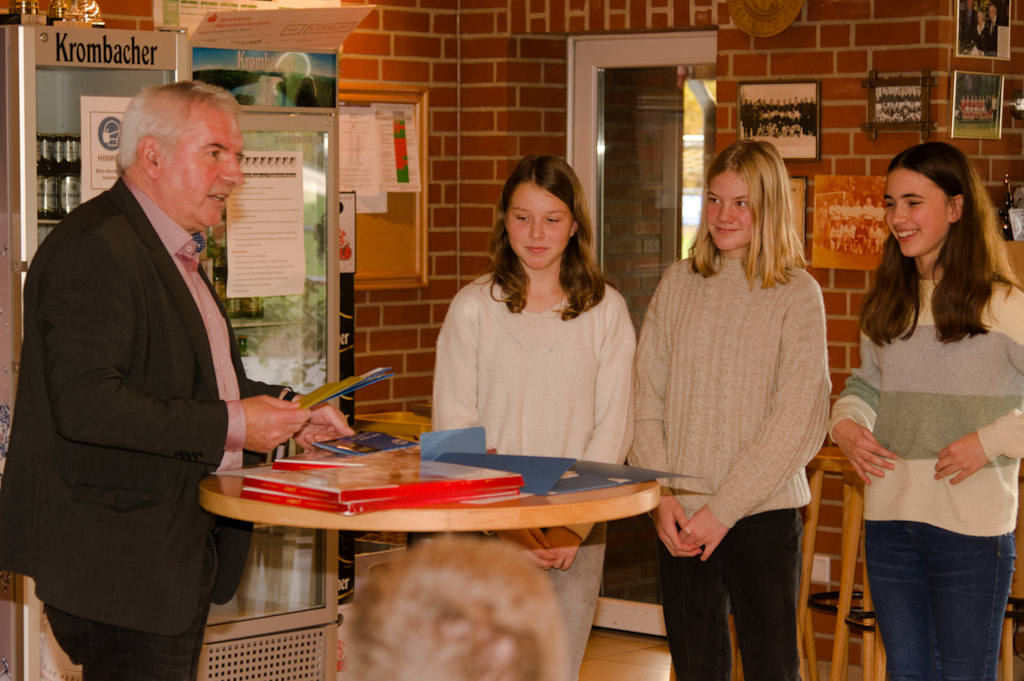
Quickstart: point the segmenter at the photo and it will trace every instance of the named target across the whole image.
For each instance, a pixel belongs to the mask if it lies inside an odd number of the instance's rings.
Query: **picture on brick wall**
[[[1011,47],[1010,42],[1011,11],[1012,3],[1008,0],[957,0],[957,56],[990,58],[1009,60]]]
[[[885,221],[885,178],[868,176],[816,175],[814,179],[813,230],[812,241],[812,267],[840,269],[874,270],[879,263],[884,243],[889,234]]]
[[[954,72],[950,134],[954,138],[999,139],[1001,134],[1003,87],[1003,75],[958,70]]]
[[[755,139],[772,143],[779,151],[783,159],[793,161],[817,161],[820,157],[819,133],[820,129],[820,83],[816,81],[762,82],[740,83],[738,97],[739,123],[739,139]]]
[[[925,68],[919,75],[909,76],[880,77],[875,70],[869,71],[868,78],[861,81],[861,86],[868,89],[868,112],[867,121],[860,126],[872,140],[876,139],[878,131],[921,130],[922,139],[927,139],[931,131],[936,129],[936,123],[930,119],[931,110],[930,89],[937,84],[937,79]]]

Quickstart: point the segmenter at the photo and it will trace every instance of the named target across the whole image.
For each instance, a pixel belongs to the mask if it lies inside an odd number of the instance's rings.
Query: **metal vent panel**
[[[325,677],[325,627],[216,643],[204,645],[200,666],[200,678],[204,681],[322,681]]]

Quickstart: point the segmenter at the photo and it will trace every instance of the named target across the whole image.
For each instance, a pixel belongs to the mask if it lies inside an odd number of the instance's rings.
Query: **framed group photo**
[[[755,139],[772,143],[779,151],[784,160],[797,161],[820,161],[820,81],[781,81],[740,83],[738,93],[738,138],[743,139]]]
[[[861,270],[874,270],[879,264],[884,244],[890,232],[885,222],[885,178],[880,176],[815,175],[814,180],[814,194],[811,266],[825,268]]]
[[[956,19],[957,33],[956,48],[958,57],[977,57],[1010,60],[1010,33],[1012,4],[1011,0],[956,0],[955,5],[957,14]]]
[[[999,139],[1001,135],[1003,84],[1003,76],[996,74],[956,70],[954,74],[952,86],[953,90],[952,98],[950,134],[951,138]]]
[[[876,71],[870,71],[868,79],[862,81],[862,87],[868,87],[868,121],[861,125],[861,129],[869,133],[870,139],[875,139],[878,131],[893,130],[920,130],[925,140],[936,125],[930,118],[930,90],[938,80],[925,69],[917,76],[909,76],[880,78]]]

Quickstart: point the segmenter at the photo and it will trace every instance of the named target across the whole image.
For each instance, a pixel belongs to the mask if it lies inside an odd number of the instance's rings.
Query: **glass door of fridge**
[[[230,205],[225,222],[209,230],[204,264],[228,312],[240,346],[247,377],[270,383],[288,385],[302,394],[338,377],[338,282],[337,235],[338,205],[334,114],[245,112],[240,120],[244,142],[243,173],[251,188],[261,184],[273,199],[264,211],[266,222],[275,223],[278,207],[291,201],[279,192],[301,193],[301,210],[285,211],[283,220],[293,220],[300,211],[304,275],[301,293],[238,298],[227,297],[233,275],[240,276],[229,257],[229,242],[237,232],[230,223],[233,217],[257,210],[250,206]],[[337,615],[337,533],[257,524],[239,592],[230,603],[212,608],[206,642],[262,635],[334,622]],[[301,158],[300,189],[283,182],[279,190],[266,176],[280,175],[291,181],[294,173],[287,161]],[[282,223],[280,233],[295,234],[295,230]],[[237,201],[242,192],[237,189],[230,200]]]
[[[297,155],[301,158],[301,244],[304,271],[300,294],[230,297],[233,276],[243,276],[232,267],[230,243],[232,228],[225,222],[209,230],[204,265],[231,319],[247,375],[255,380],[287,385],[304,394],[327,382],[338,380],[338,265],[338,201],[333,126],[337,123],[333,114],[262,114],[246,112],[241,118],[246,158],[242,169],[251,185],[262,180],[259,175],[283,174],[275,165]],[[272,208],[287,203],[290,197],[276,196]],[[260,209],[236,207],[229,215]],[[237,189],[230,201],[236,201],[241,193]],[[281,225],[282,234],[292,227]],[[268,215],[265,220],[272,222],[275,217]],[[271,183],[267,191],[275,191]]]
[[[226,604],[212,606],[205,638],[206,643],[264,635],[277,632],[321,626],[336,619],[337,579],[336,575],[337,533],[309,529],[258,524],[254,528],[250,550],[241,583],[235,596]]]

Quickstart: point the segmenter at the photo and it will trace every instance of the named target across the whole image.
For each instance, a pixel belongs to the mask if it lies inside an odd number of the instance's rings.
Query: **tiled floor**
[[[670,673],[670,655],[665,640],[660,637],[646,636],[605,629],[595,628],[591,634],[580,672],[579,681],[668,681]],[[861,681],[860,668],[851,666],[848,670],[848,681]],[[828,663],[822,661],[819,665],[819,679],[828,679]]]
[[[669,681],[670,659],[667,645],[664,638],[624,633],[612,630],[595,628],[590,637],[580,672],[579,681]]]
[[[670,655],[664,638],[634,634],[609,629],[593,628],[579,675],[579,681],[669,681]],[[1014,657],[1013,681],[1024,681],[1024,659],[1019,655]],[[847,670],[847,681],[862,681],[860,666],[850,666]],[[819,661],[819,679],[829,679],[829,663]]]

